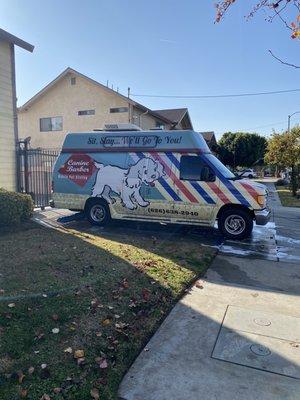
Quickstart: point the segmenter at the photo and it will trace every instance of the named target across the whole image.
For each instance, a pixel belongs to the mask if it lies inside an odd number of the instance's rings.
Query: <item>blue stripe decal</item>
[[[251,206],[244,196],[240,193],[232,183],[221,174],[204,154],[203,153],[200,157],[205,160],[208,165],[212,168],[216,175],[220,180],[235,197],[240,203],[248,207],[252,207]]]
[[[190,183],[193,187],[203,198],[207,203],[212,204],[216,204],[215,202],[205,190],[196,182],[191,182],[190,180]],[[179,171],[180,168],[180,164],[176,157],[171,153],[166,153],[166,154],[170,160],[175,166]]]
[[[161,178],[158,179],[158,181],[168,193],[173,199],[173,200],[178,201],[182,201],[181,199],[171,187],[166,181],[166,180],[161,177]],[[139,152],[135,153],[140,159],[145,157],[145,156],[142,152]]]

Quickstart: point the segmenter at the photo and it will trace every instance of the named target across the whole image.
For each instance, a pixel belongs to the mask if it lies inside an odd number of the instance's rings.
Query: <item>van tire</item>
[[[223,236],[229,239],[235,240],[239,240],[247,238],[251,235],[253,228],[253,219],[249,212],[245,210],[232,208],[230,209],[224,210],[221,214],[218,219],[218,227]]]
[[[248,176],[249,179],[252,179],[253,177],[252,173],[251,175],[250,173]]]
[[[110,222],[111,218],[109,207],[105,201],[100,199],[95,199],[88,201],[88,202],[85,208],[85,213],[87,218],[92,225],[101,226],[105,226]]]

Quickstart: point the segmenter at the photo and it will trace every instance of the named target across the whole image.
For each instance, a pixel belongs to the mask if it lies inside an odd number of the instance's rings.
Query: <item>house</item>
[[[32,53],[34,46],[0,28],[0,187],[10,190],[17,190],[16,148],[18,137],[18,128],[17,119],[16,98],[15,67],[15,53],[14,49],[15,45],[20,47]]]
[[[120,123],[132,123],[146,130],[151,129],[192,129],[192,124],[187,109],[169,110],[152,110],[108,87],[86,76],[71,68],[69,67],[22,106],[18,110],[20,136],[25,137],[31,136],[31,147],[52,148],[59,148],[62,144],[66,133],[71,132],[90,131],[96,129],[103,129],[105,124]]]
[[[201,132],[202,135],[210,149],[213,151],[215,150],[217,145],[217,141],[215,135],[216,134],[212,131],[208,131],[210,132]]]

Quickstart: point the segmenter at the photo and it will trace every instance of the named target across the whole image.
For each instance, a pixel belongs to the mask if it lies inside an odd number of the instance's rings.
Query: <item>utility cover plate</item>
[[[300,379],[300,319],[295,317],[286,316],[278,314],[249,310],[238,307],[229,306],[226,313],[212,356],[213,358],[249,367],[290,377]]]

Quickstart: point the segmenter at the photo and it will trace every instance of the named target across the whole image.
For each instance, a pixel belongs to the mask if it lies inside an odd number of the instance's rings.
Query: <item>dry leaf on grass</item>
[[[8,306],[10,308],[14,308],[15,307],[15,303],[9,303]]]
[[[99,394],[99,390],[96,388],[92,388],[94,389],[91,389],[90,393],[91,397],[95,400],[99,400],[100,399]]]
[[[102,319],[101,323],[103,326],[107,326],[110,325],[111,321],[109,318],[107,318],[103,320]]]
[[[28,368],[28,374],[31,375],[32,375],[35,370],[35,368],[31,366],[31,367]]]
[[[74,354],[74,358],[76,359],[83,358],[84,356],[84,350],[75,350]]]
[[[20,397],[22,398],[26,398],[28,394],[28,390],[24,388],[22,388],[20,392]]]
[[[72,354],[73,350],[71,347],[69,347],[63,350],[65,351],[63,352],[67,353]]]

